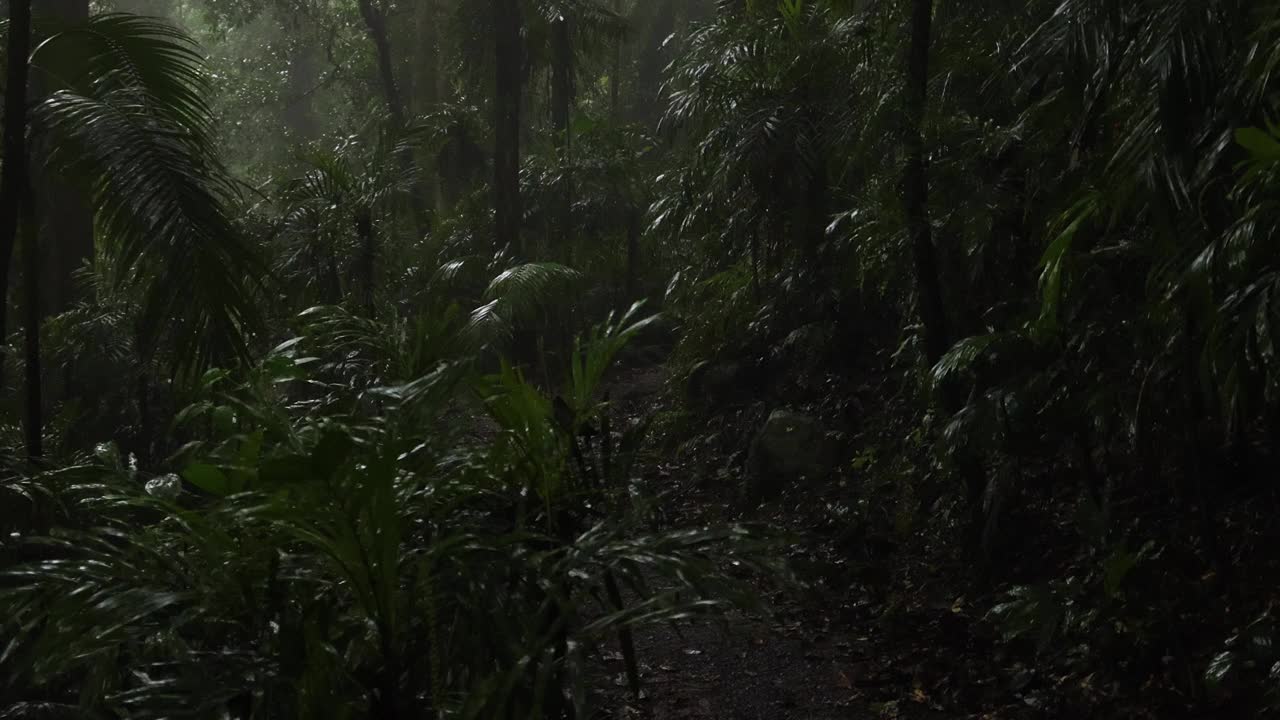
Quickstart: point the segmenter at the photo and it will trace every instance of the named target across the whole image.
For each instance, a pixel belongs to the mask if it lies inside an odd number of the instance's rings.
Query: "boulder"
[[[148,495],[172,502],[176,502],[183,493],[182,479],[177,474],[168,474],[149,480],[144,487],[145,491]]]
[[[834,471],[837,460],[837,447],[819,421],[809,416],[787,410],[776,410],[769,417],[754,440],[747,461],[750,491],[754,500],[777,494],[783,483],[804,479],[820,478]]]
[[[745,373],[743,364],[736,362],[704,362],[696,367],[688,376],[685,383],[685,392],[687,399],[697,407],[708,408],[718,407],[743,391]]]
[[[834,332],[830,325],[819,323],[811,323],[797,328],[787,335],[774,351],[778,361],[795,372],[806,372],[822,366],[828,355],[833,341]]]

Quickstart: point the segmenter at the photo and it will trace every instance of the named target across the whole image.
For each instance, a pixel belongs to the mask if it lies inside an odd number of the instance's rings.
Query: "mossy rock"
[[[754,439],[747,462],[750,499],[760,500],[778,495],[784,484],[802,480],[825,477],[834,471],[837,460],[837,448],[821,423],[810,416],[787,410],[774,410]]]

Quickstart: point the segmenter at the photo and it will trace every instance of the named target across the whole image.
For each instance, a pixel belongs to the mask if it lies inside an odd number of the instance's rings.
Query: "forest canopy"
[[[1280,710],[1276,454],[1280,449],[1280,203],[1280,1],[1253,0],[0,0],[0,720],[23,718],[1137,718],[1270,717]]]

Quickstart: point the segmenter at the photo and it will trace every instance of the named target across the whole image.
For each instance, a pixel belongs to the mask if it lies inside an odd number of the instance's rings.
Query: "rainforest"
[[[1189,720],[1280,718],[1280,297],[1280,0],[0,0],[0,719],[149,720]]]

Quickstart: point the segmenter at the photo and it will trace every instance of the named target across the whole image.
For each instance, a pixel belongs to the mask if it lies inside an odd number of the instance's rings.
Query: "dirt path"
[[[743,423],[716,428],[700,424],[697,432],[719,433],[730,442],[674,458],[668,450],[657,453],[645,464],[654,488],[669,492],[667,523],[685,527],[741,520],[760,522],[799,539],[785,549],[799,582],[783,590],[760,588],[768,609],[755,614],[734,613],[723,622],[701,621],[640,629],[635,640],[645,694],[638,701],[627,690],[622,659],[616,651],[602,658],[608,678],[607,717],[661,720],[834,720],[838,718],[901,720],[1029,720],[1033,718],[1082,717],[1081,708],[1050,710],[1045,701],[1063,693],[1054,678],[1037,675],[998,648],[994,631],[975,608],[990,604],[966,597],[970,583],[958,548],[920,531],[903,544],[874,533],[848,539],[852,521],[831,509],[865,494],[831,478],[825,485],[786,488],[780,498],[745,512],[738,501],[741,481],[723,469],[734,462],[717,454],[739,452],[747,444]],[[619,413],[633,418],[661,410],[666,374],[661,366],[641,366],[619,371],[608,383]]]
[[[754,615],[735,612],[721,622],[703,621],[642,628],[636,639],[644,692],[639,702],[627,691],[621,654],[609,653],[603,658],[613,687],[609,694],[610,717],[662,720],[834,720],[842,718],[944,718],[922,687],[918,677],[907,669],[896,669],[869,623],[872,603],[854,587],[837,596],[822,588],[777,590],[767,597],[768,610]],[[705,482],[704,471],[694,464],[658,463],[650,472],[680,501],[668,521],[684,526],[738,519],[732,492]],[[633,417],[657,411],[667,375],[662,367],[641,367],[622,370],[609,381],[610,392],[621,415]],[[811,538],[790,549],[796,556],[816,557],[832,550]],[[803,519],[780,513],[772,520],[779,531],[800,532]],[[862,623],[849,621],[862,614]]]

